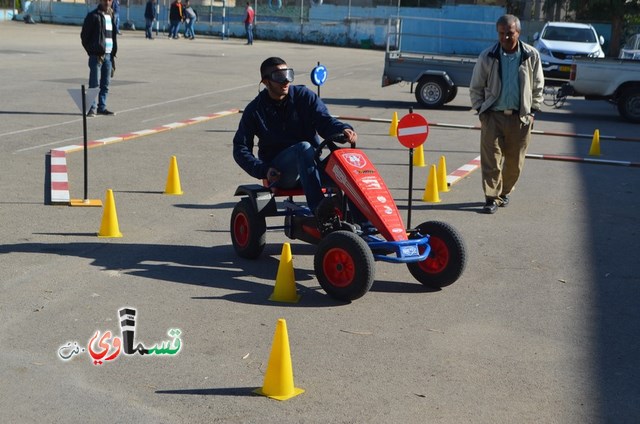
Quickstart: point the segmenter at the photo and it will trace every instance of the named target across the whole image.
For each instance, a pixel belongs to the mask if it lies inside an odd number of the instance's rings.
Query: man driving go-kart
[[[426,221],[414,228],[406,228],[391,193],[365,152],[355,147],[357,136],[352,127],[331,117],[322,101],[312,92],[303,86],[292,86],[293,72],[282,59],[273,57],[264,61],[261,67],[261,81],[266,87],[245,109],[235,136],[233,154],[237,163],[251,176],[263,180],[263,184],[241,184],[234,193],[241,198],[232,211],[230,222],[230,234],[234,250],[241,258],[258,259],[266,243],[267,218],[284,218],[284,234],[289,238],[316,244],[314,268],[318,281],[327,294],[336,299],[350,301],[363,296],[371,287],[375,278],[374,261],[405,264],[416,279],[426,286],[440,288],[452,284],[462,275],[466,261],[466,249],[462,238],[451,225],[437,221]],[[300,184],[306,197],[308,208],[301,205],[293,198],[302,194]],[[258,156],[253,156],[254,137],[258,137]],[[336,143],[345,144],[349,140],[351,147],[339,147]]]
[[[318,216],[318,208],[324,197],[322,186],[323,179],[314,159],[316,149],[319,145],[318,135],[325,139],[341,132],[353,146],[357,139],[357,134],[350,125],[341,122],[331,116],[326,106],[316,94],[302,85],[291,85],[294,79],[294,70],[288,67],[285,61],[278,57],[271,57],[262,62],[260,68],[261,82],[266,88],[245,108],[233,141],[233,155],[235,160],[247,173],[255,178],[266,180],[270,187],[289,189],[301,186],[306,197],[308,209]],[[256,158],[253,152],[255,136],[258,140],[258,153]]]

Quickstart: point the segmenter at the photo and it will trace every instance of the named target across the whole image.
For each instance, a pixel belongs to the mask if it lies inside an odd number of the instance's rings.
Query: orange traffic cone
[[[447,182],[447,178],[446,161],[445,156],[441,156],[439,162],[437,170],[437,174],[438,186],[439,192],[450,192],[449,187]]]
[[[181,187],[179,174],[176,156],[172,156],[170,161],[170,165],[164,194],[169,195],[182,195],[183,193]]]
[[[436,176],[436,166],[432,164],[429,174],[424,194],[422,200],[425,202],[437,203],[441,202],[438,191],[438,184]]]
[[[296,289],[293,263],[290,245],[287,241],[283,245],[283,246],[275,283],[274,290],[269,300],[278,302],[295,303],[299,301],[301,296],[297,294]]]
[[[113,193],[111,189],[106,190],[106,196],[105,203],[101,225],[98,233],[98,237],[103,238],[119,238],[123,236],[120,232],[119,227],[115,204]]]
[[[304,392],[304,390],[295,387],[287,329],[285,320],[281,318],[277,322],[276,329],[273,340],[272,347],[262,388],[254,390],[254,393],[272,398],[278,400],[286,400],[296,396]]]

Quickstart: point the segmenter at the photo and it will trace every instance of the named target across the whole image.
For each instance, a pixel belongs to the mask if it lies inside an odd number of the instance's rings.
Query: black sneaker
[[[493,199],[488,199],[482,209],[483,213],[490,214],[494,214],[497,210],[498,206],[495,200]]]
[[[97,113],[99,115],[111,116],[115,115],[115,113],[106,109],[102,110],[98,110]]]
[[[507,207],[510,201],[509,195],[502,195],[499,197],[500,203],[499,207]]]
[[[94,117],[96,116],[96,112],[95,109],[90,109],[86,116],[89,117]]]

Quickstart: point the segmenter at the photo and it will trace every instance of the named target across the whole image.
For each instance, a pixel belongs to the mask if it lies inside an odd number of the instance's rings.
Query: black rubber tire
[[[431,221],[420,224],[417,228],[422,235],[429,235],[430,239],[429,244],[431,248],[431,252],[427,259],[421,262],[408,263],[407,265],[414,278],[424,285],[435,288],[439,288],[447,286],[455,282],[461,276],[465,269],[467,256],[466,247],[462,238],[455,228],[446,223],[438,221]]]
[[[261,255],[266,243],[266,222],[264,216],[257,214],[250,198],[243,198],[235,206],[232,213],[230,223],[230,233],[233,246],[238,256],[248,259],[255,259]]]
[[[449,103],[454,100],[457,95],[458,91],[458,87],[454,85],[453,87],[450,87],[448,95],[446,100],[445,103]]]
[[[314,267],[316,275],[320,284],[327,294],[333,298],[343,301],[351,301],[359,298],[368,292],[372,285],[375,277],[375,268],[373,255],[366,242],[357,235],[348,231],[336,231],[329,234],[321,240],[314,258]]]
[[[448,97],[449,93],[449,86],[442,78],[431,76],[426,76],[421,78],[416,87],[415,94],[416,99],[419,104],[426,108],[439,108],[444,104]]]
[[[635,123],[640,123],[640,88],[631,88],[626,90],[620,97],[617,103],[618,110],[621,116],[628,121]]]

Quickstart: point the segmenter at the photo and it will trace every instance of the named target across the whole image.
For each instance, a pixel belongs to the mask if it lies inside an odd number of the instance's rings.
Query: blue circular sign
[[[325,66],[323,65],[317,65],[311,72],[311,77],[310,75],[311,80],[314,85],[319,86],[323,85],[326,81],[328,76],[328,72]]]

